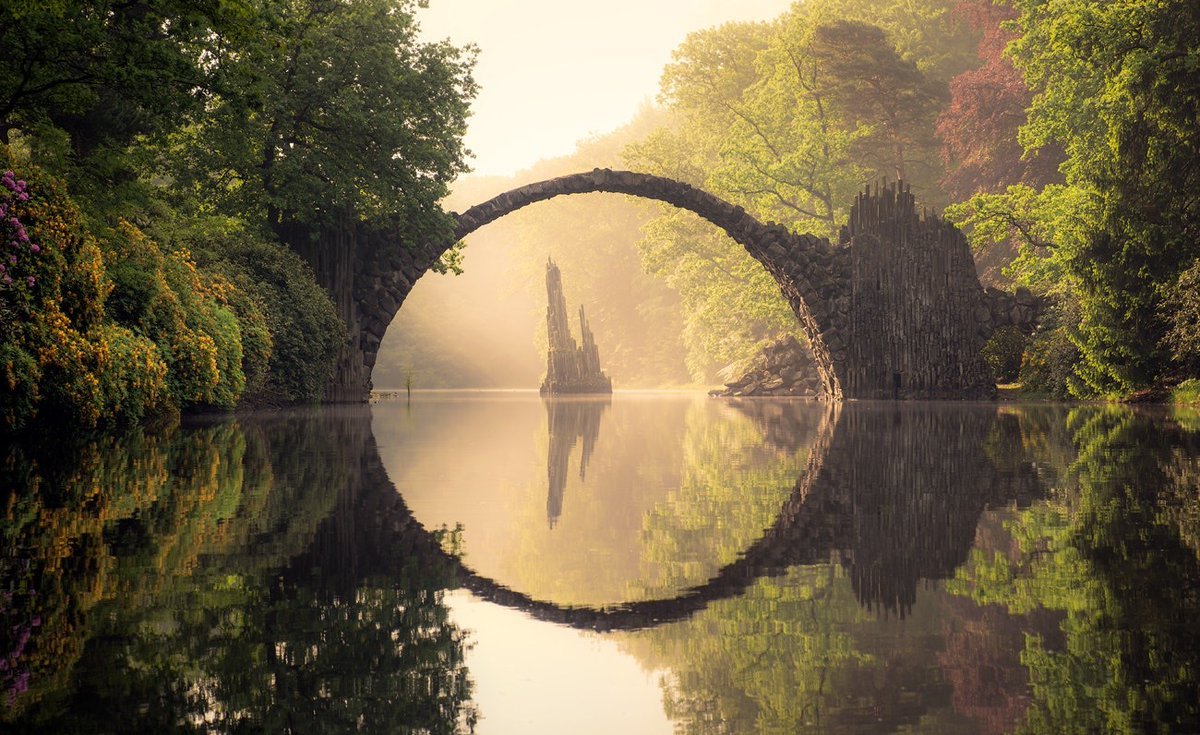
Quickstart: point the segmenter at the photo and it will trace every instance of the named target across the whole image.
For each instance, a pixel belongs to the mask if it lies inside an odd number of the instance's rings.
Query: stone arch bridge
[[[384,227],[356,235],[352,298],[338,300],[345,319],[356,328],[341,356],[336,382],[326,393],[332,401],[364,401],[370,389],[370,375],[386,330],[416,281],[456,242],[485,225],[526,206],[559,196],[597,192],[619,193],[661,201],[695,213],[727,233],[774,277],[808,338],[825,399],[991,398],[995,391],[993,377],[980,351],[997,325],[1034,319],[1033,308],[999,292],[985,292],[978,280],[972,255],[960,231],[938,218],[917,213],[913,196],[899,185],[882,187],[857,197],[839,243],[805,234],[793,234],[782,225],[761,223],[740,208],[692,186],[661,177],[631,172],[598,169],[519,187],[456,215],[454,240],[412,248],[395,247],[393,234]]]

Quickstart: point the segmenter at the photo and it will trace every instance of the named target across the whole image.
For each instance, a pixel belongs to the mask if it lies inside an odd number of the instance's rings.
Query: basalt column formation
[[[611,380],[601,370],[597,347],[587,323],[582,304],[579,313],[582,346],[578,346],[570,333],[560,271],[551,259],[547,261],[546,280],[548,297],[547,318],[548,343],[547,374],[539,391],[543,395],[576,394],[606,394],[612,392]]]

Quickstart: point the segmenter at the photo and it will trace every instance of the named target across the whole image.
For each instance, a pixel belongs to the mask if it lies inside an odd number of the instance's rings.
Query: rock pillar
[[[582,305],[579,312],[582,346],[578,346],[569,331],[565,301],[562,288],[560,271],[552,261],[548,259],[546,279],[548,297],[547,318],[548,346],[547,373],[540,390],[541,395],[607,393],[612,393],[611,380],[601,371],[597,345],[587,323]]]

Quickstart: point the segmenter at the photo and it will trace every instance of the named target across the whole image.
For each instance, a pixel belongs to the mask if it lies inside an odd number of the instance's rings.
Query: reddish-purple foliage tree
[[[964,200],[977,193],[997,192],[1012,184],[1024,183],[1037,187],[1059,180],[1057,168],[1062,158],[1061,152],[1044,150],[1025,158],[1017,136],[1019,128],[1026,120],[1026,111],[1032,98],[1021,74],[1004,54],[1005,47],[1016,36],[1001,25],[1017,16],[1014,9],[985,0],[960,0],[954,11],[957,17],[981,38],[977,49],[982,65],[959,75],[950,81],[951,102],[938,118],[937,128],[948,173],[943,185],[953,200]]]

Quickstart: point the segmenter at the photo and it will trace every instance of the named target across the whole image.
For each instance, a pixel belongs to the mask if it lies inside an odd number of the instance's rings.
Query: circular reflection
[[[804,470],[826,406],[796,402],[747,401],[736,405],[689,394],[617,394],[611,398],[542,399],[534,393],[416,394],[411,402],[383,402],[374,407],[373,426],[384,468],[415,518],[428,530],[462,527],[458,537],[466,566],[482,577],[532,598],[566,606],[597,606],[673,597],[704,583],[736,559],[771,527]]]

